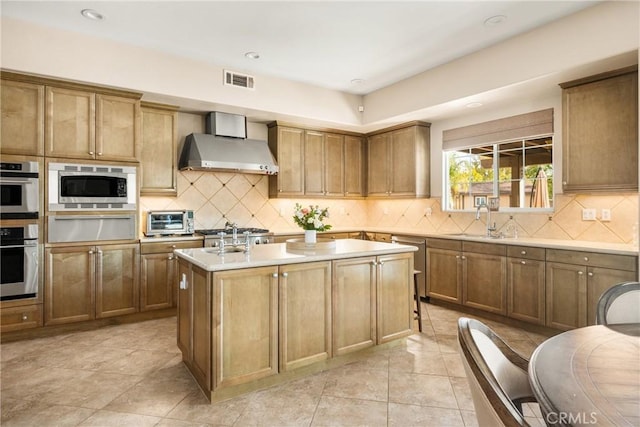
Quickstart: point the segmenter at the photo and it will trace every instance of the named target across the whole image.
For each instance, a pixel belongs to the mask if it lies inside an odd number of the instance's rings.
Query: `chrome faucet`
[[[492,237],[492,233],[497,230],[496,223],[491,224],[491,210],[487,204],[483,202],[477,208],[476,216],[476,220],[480,220],[480,216],[481,208],[485,207],[487,211],[486,226],[486,231],[487,237]]]
[[[237,225],[236,223],[232,223],[228,221],[225,224],[225,228],[232,228],[232,243],[233,245],[237,245],[239,241],[238,242],[237,229]]]

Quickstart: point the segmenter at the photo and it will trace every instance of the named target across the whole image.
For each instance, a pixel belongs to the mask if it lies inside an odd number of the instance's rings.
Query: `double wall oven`
[[[34,298],[38,296],[40,269],[39,257],[40,249],[39,243],[40,191],[40,163],[36,161],[1,161],[0,167],[0,301],[5,301],[29,298]]]

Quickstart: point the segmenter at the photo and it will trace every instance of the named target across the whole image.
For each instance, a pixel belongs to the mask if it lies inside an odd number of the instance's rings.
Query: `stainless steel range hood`
[[[221,171],[260,174],[278,174],[278,167],[272,154],[269,149],[266,141],[246,139],[246,125],[245,118],[241,116],[217,112],[207,115],[207,134],[194,133],[187,136],[184,145],[179,162],[179,170],[200,170]]]

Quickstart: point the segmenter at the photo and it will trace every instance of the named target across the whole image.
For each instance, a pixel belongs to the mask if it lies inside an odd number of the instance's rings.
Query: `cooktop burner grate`
[[[220,229],[210,229],[196,230],[196,234],[197,233],[204,235],[217,235],[221,232],[224,232],[228,234],[232,234],[232,229],[218,228]],[[251,234],[266,234],[270,231],[266,229],[256,228],[238,228],[236,232],[240,235],[247,231]]]

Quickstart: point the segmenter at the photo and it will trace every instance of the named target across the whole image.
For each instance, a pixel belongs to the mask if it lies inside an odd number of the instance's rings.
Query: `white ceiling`
[[[376,1],[256,2],[234,1],[1,1],[1,13],[5,16],[153,49],[213,64],[244,73],[273,76],[357,94],[365,94],[586,8],[597,3],[593,1]],[[104,21],[91,21],[81,16],[81,9],[94,9],[104,15]],[[507,18],[501,25],[484,26],[485,19],[502,14]],[[256,60],[248,59],[243,55],[250,51],[259,52],[260,58]],[[364,79],[361,84],[352,84],[353,79]]]

